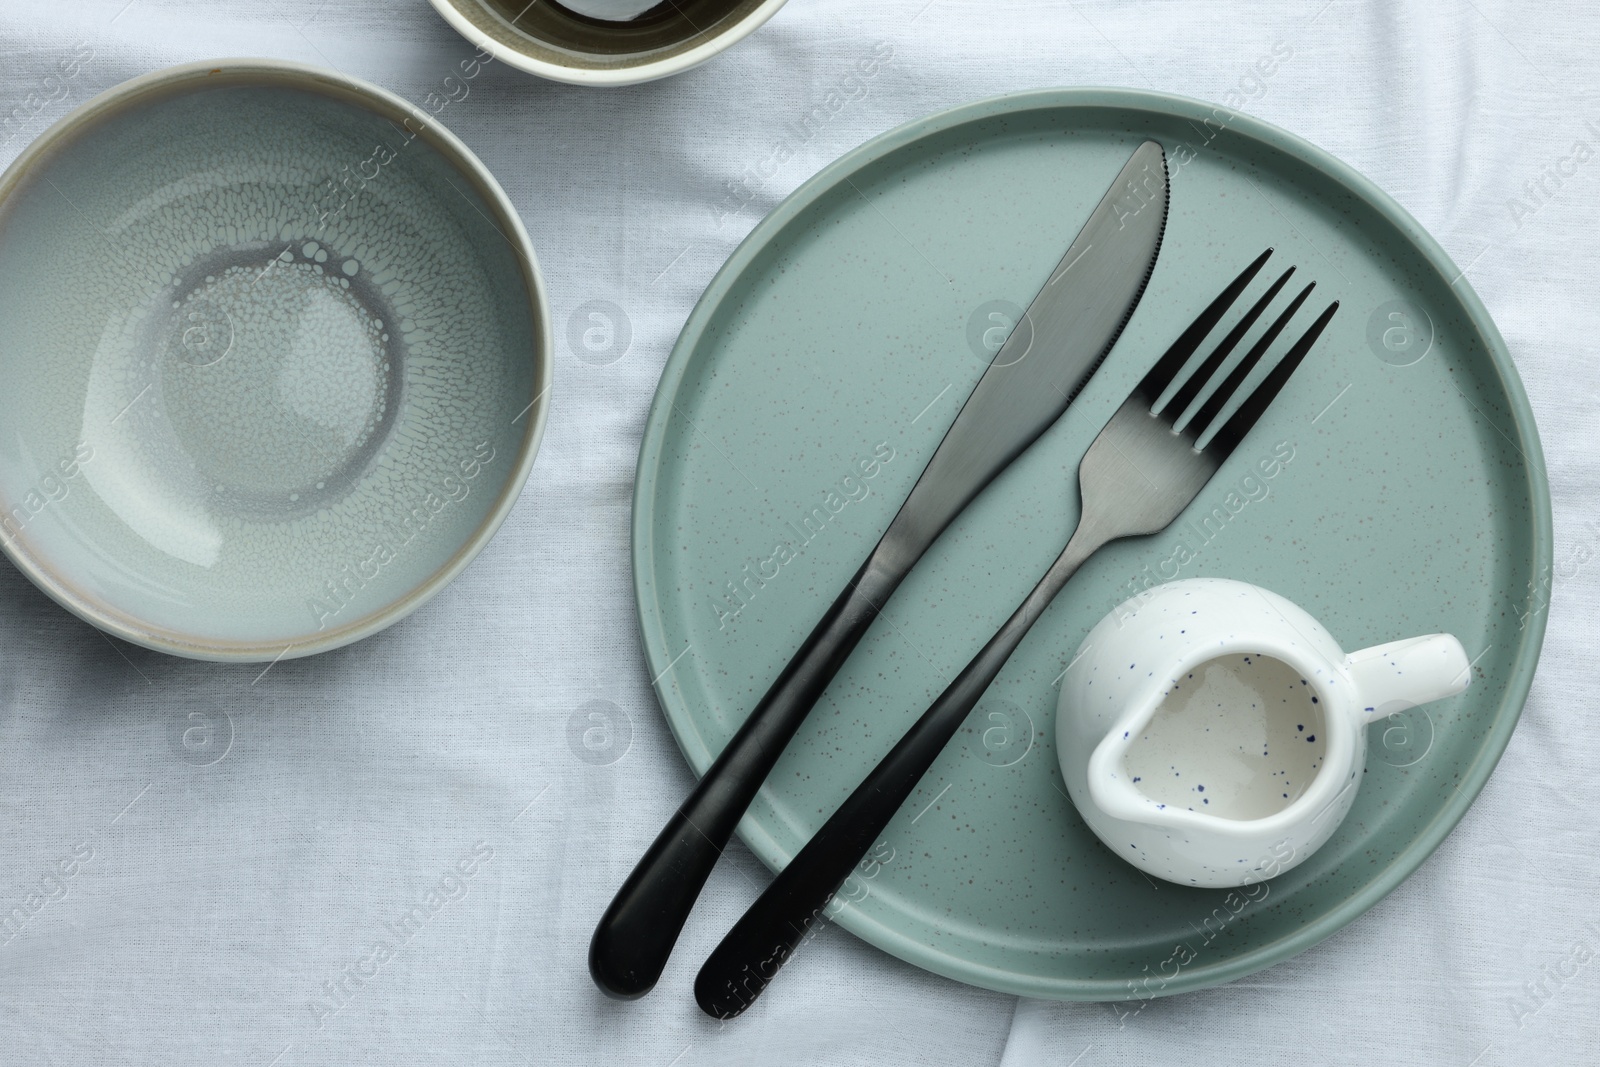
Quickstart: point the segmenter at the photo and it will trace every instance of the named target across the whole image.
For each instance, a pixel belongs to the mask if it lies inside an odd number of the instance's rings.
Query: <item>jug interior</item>
[[[1305,792],[1322,766],[1327,745],[1325,707],[1317,691],[1296,669],[1277,659],[1256,654],[1234,654],[1206,661],[1187,672],[1166,692],[1152,717],[1128,745],[1123,766],[1135,788],[1159,803],[1232,820],[1252,820],[1276,814]]]

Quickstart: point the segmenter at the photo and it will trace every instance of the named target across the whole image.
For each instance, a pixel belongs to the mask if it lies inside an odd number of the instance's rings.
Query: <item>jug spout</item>
[[[1415,706],[1458,694],[1466,689],[1470,682],[1471,668],[1465,651],[1458,639],[1448,634],[1433,634],[1386,643],[1351,653],[1345,663],[1360,699],[1365,723],[1370,723],[1403,708]]]
[[[1091,776],[1088,781],[1089,796],[1094,806],[1107,817],[1134,824],[1154,824],[1163,821],[1157,806],[1130,784],[1120,775],[1102,774]]]

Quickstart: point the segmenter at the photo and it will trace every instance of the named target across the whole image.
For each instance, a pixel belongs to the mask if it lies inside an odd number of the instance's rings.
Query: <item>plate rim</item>
[[[1531,405],[1504,339],[1464,272],[1410,213],[1373,181],[1307,139],[1245,113],[1177,94],[1115,87],[1057,87],[1005,94],[974,101],[912,120],[873,137],[816,172],[763,218],[736,247],[697,301],[667,359],[649,408],[636,467],[631,519],[631,555],[637,624],[653,689],[672,737],[698,780],[716,753],[691,751],[685,739],[696,734],[684,708],[675,706],[668,674],[674,660],[660,630],[659,599],[653,569],[653,501],[671,410],[709,321],[746,269],[795,219],[848,176],[918,141],[984,118],[1035,111],[1111,108],[1189,119],[1215,118],[1222,112],[1227,128],[1308,164],[1367,203],[1409,240],[1430,267],[1447,280],[1482,339],[1510,406],[1527,477],[1531,515],[1531,571],[1538,576],[1553,568],[1553,523],[1547,471]],[[1532,614],[1495,720],[1475,761],[1464,769],[1459,786],[1417,838],[1362,889],[1289,936],[1245,953],[1187,967],[1157,990],[1135,991],[1132,981],[1121,979],[1038,979],[952,955],[847,906],[833,920],[860,939],[919,968],[964,983],[1004,993],[1070,1001],[1112,1001],[1170,995],[1223,984],[1282,962],[1320,943],[1374,907],[1430,858],[1477,798],[1501,758],[1525,706],[1543,644],[1548,613]],[[777,870],[792,857],[747,812],[738,825],[738,836],[769,869]]]

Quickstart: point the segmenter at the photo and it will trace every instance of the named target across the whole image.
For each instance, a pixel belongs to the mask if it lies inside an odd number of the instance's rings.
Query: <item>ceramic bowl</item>
[[[330,72],[272,61],[240,60],[176,67],[136,79],[91,100],[39,137],[0,178],[0,546],[51,597],[104,630],[153,649],[209,660],[271,660],[323,651],[371,634],[417,608],[458,574],[503,521],[526,478],[544,425],[551,374],[551,343],[543,284],[519,217],[497,184],[459,140],[389,93]]]
[[[430,0],[435,8],[464,37],[496,58],[525,71],[553,80],[588,85],[626,85],[662,78],[695,67],[743,39],[774,15],[786,0],[673,0],[661,3],[625,21],[594,18],[552,0]]]

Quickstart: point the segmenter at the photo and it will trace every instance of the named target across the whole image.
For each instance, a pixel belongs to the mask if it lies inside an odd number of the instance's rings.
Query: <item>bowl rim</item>
[[[176,92],[203,91],[207,79],[226,74],[225,85],[285,85],[314,92],[363,107],[387,118],[408,117],[417,122],[415,137],[425,141],[461,172],[498,217],[492,220],[523,264],[523,280],[534,325],[532,399],[516,421],[526,418],[527,425],[515,460],[501,483],[498,497],[482,521],[439,568],[394,600],[341,626],[293,638],[263,642],[223,640],[146,624],[129,613],[110,610],[79,595],[50,568],[9,538],[0,538],[0,551],[46,595],[96,628],[140,646],[186,658],[227,662],[274,662],[328,651],[368,637],[411,614],[447,586],[484,548],[508,516],[528,478],[547,424],[553,373],[554,345],[547,288],[518,210],[480,159],[457,137],[426,112],[384,88],[329,68],[272,58],[238,57],[178,64],[139,75],[97,94],[42,131],[0,174],[0,211],[37,164],[87,131],[99,119],[145,99]]]
[[[460,9],[460,3],[473,3],[477,0],[428,0],[457,33],[498,61],[543,78],[570,84],[593,86],[621,86],[638,84],[669,77],[699,65],[737,44],[773,17],[788,0],[765,0],[741,19],[701,44],[670,56],[626,66],[599,68],[574,67],[541,59],[510,47],[479,29]]]

